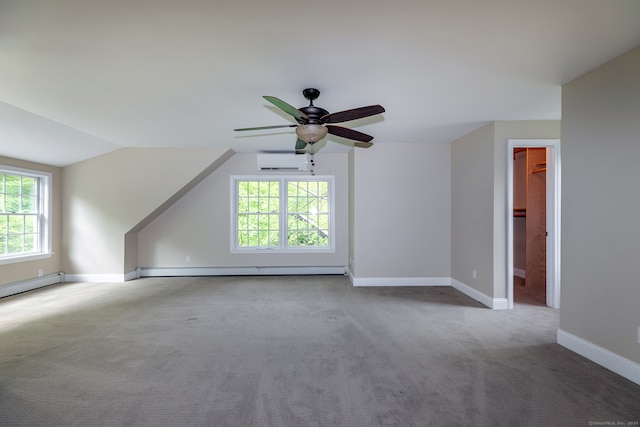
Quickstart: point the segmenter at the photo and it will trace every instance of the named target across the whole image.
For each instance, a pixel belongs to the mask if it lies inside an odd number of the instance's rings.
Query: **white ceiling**
[[[271,94],[297,107],[308,105],[301,92],[306,87],[316,87],[323,93],[315,103],[331,112],[379,103],[388,111],[382,115],[343,124],[375,136],[374,143],[414,142],[425,143],[453,141],[491,120],[560,119],[561,85],[640,44],[640,0],[406,0],[393,2],[380,0],[244,0],[47,0],[0,0],[0,155],[62,166],[123,147],[229,147],[239,151],[292,149],[296,138],[292,129],[236,133],[232,128],[286,124],[291,120],[261,97]],[[346,150],[345,140],[334,138],[322,150]]]

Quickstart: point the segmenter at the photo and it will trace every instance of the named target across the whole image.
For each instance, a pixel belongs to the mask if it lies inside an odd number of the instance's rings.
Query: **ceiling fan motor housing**
[[[322,108],[311,105],[304,107],[298,109],[306,114],[309,118],[308,123],[311,124],[320,124],[323,122],[319,119],[322,117],[329,114],[329,112]]]
[[[298,109],[306,114],[309,118],[307,123],[312,124],[321,124],[320,118],[330,113],[327,110],[313,105],[313,101],[319,97],[320,93],[319,89],[312,88],[308,88],[303,90],[303,96],[310,101],[310,105]]]

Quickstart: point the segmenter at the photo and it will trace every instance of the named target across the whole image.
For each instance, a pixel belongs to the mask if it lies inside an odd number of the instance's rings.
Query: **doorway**
[[[509,309],[513,308],[515,291],[523,291],[529,296],[541,295],[540,303],[553,308],[560,308],[560,140],[508,140],[507,197],[507,290]],[[513,182],[522,171],[527,177],[524,183]],[[522,194],[523,190],[531,196],[523,199]],[[523,154],[527,160],[523,166]]]

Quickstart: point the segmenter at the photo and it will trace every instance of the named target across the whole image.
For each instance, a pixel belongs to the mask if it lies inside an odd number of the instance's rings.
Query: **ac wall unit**
[[[279,153],[263,153],[257,155],[257,169],[260,171],[277,171],[300,172],[307,171],[309,160],[309,154]]]

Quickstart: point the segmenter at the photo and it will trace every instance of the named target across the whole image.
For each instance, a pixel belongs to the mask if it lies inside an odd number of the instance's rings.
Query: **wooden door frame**
[[[508,308],[513,309],[514,282],[513,277],[514,272],[513,261],[513,241],[514,237],[513,224],[513,161],[515,148],[547,148],[546,197],[546,218],[548,237],[546,243],[546,303],[548,307],[560,309],[560,210],[561,206],[560,201],[560,139],[508,139],[507,154],[507,232],[507,288]]]

